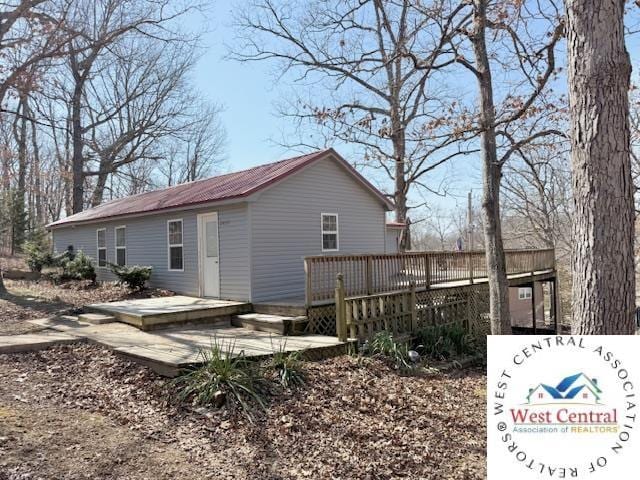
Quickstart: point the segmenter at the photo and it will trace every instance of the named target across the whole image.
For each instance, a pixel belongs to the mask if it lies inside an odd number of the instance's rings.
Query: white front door
[[[218,216],[215,212],[198,216],[198,221],[200,265],[200,278],[202,295],[206,297],[220,297],[219,268],[219,246],[218,223]]]

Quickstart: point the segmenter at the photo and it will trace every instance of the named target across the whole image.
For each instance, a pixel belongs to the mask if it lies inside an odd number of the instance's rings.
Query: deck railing
[[[397,254],[312,256],[304,258],[305,274],[305,299],[307,306],[334,300],[336,274],[343,273],[345,296],[370,295],[397,290],[407,289],[411,282],[415,283],[417,289],[424,289],[443,284],[458,282],[473,282],[487,277],[485,254],[482,250],[471,252],[410,252]],[[555,259],[554,248],[541,250],[510,250],[506,252],[507,275],[531,273],[555,268]]]

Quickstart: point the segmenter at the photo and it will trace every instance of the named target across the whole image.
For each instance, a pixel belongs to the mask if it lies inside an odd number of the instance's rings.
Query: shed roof
[[[393,207],[386,197],[357,171],[332,148],[255,167],[249,169],[139,194],[110,201],[51,223],[47,227],[52,228],[74,224],[92,222],[97,220],[153,212],[225,201],[242,200],[259,191],[264,189],[321,159],[332,156],[365,188],[378,198],[389,211]]]

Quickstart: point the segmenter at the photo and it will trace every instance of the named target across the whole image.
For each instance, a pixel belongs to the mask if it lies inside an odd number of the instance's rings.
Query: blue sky
[[[275,114],[275,103],[287,95],[286,89],[291,87],[277,82],[272,72],[273,65],[268,62],[253,62],[245,64],[223,58],[226,53],[225,42],[232,42],[234,35],[231,20],[232,1],[214,2],[205,19],[195,14],[190,19],[193,24],[186,27],[199,30],[205,27],[208,31],[203,38],[204,52],[196,67],[193,79],[196,87],[206,99],[223,105],[222,121],[228,132],[227,154],[228,158],[227,170],[237,170],[291,156],[296,153],[274,143],[287,128],[286,121]],[[419,196],[413,195],[414,202],[426,201],[435,206],[446,209],[452,209],[458,204],[466,205],[466,193],[472,188],[477,203],[480,192],[480,167],[478,155],[464,157],[444,165],[431,174],[430,186],[437,187],[446,182],[447,196],[425,193]],[[467,82],[455,88],[463,88],[475,95],[475,82]],[[338,151],[350,160],[351,152],[348,146],[337,146]],[[383,188],[391,186],[372,180]]]
[[[199,15],[192,16],[192,29],[198,30],[205,26],[208,31],[203,38],[204,52],[195,69],[193,80],[197,89],[209,100],[223,105],[222,119],[228,134],[227,156],[228,162],[226,169],[233,171],[288,157],[297,154],[275,143],[287,127],[286,121],[275,114],[275,103],[285,96],[287,85],[278,85],[272,70],[273,66],[267,62],[253,62],[245,64],[224,58],[226,53],[225,43],[233,40],[234,32],[231,23],[231,2],[216,2],[204,19]],[[462,160],[445,165],[434,172],[431,185],[438,186],[447,181],[447,197],[427,193],[415,198],[416,202],[428,201],[447,209],[455,207],[457,202],[466,206],[466,194],[471,187],[479,194],[480,178],[479,162],[477,158],[468,157]],[[349,159],[350,153],[348,146],[338,146],[337,150]],[[381,187],[389,186],[371,179]]]

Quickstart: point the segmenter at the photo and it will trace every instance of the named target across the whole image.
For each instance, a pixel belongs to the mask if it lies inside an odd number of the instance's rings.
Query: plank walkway
[[[44,331],[36,335],[0,336],[0,353],[8,353],[45,348],[55,344],[88,341],[108,347],[118,353],[146,366],[163,375],[174,376],[182,369],[202,362],[202,351],[217,345],[223,352],[235,355],[243,354],[248,357],[265,357],[281,351],[305,351],[322,356],[322,352],[330,352],[346,345],[335,337],[318,335],[287,336],[235,327],[194,326],[145,332],[129,325],[118,322],[96,325],[78,321],[76,317],[64,316],[59,318],[37,319],[29,322],[54,331]]]

